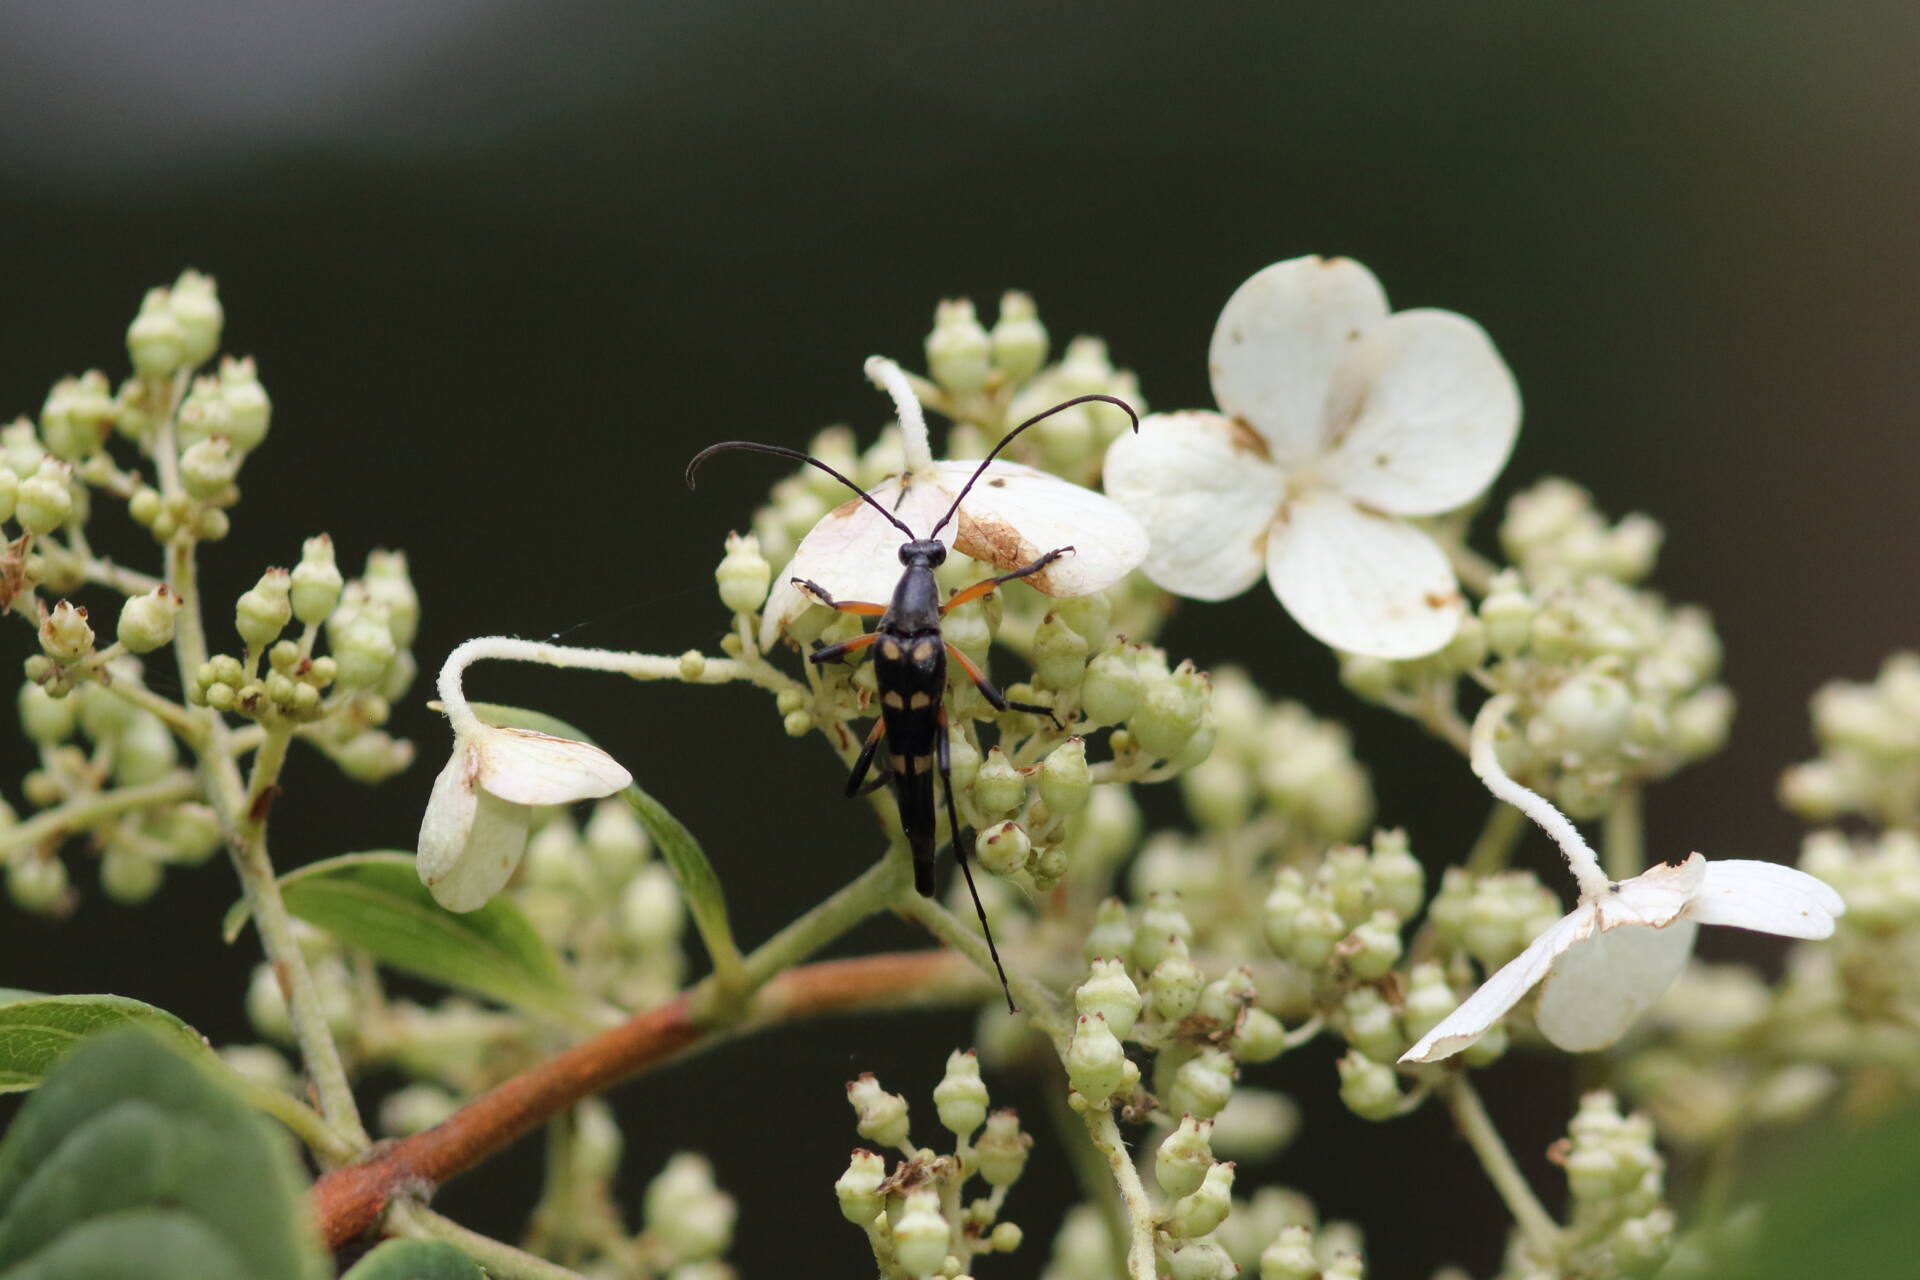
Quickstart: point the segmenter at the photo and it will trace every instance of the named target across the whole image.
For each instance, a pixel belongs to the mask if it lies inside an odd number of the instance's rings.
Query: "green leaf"
[[[456,913],[439,906],[419,879],[412,854],[383,851],[344,855],[300,867],[281,878],[282,897],[290,913],[397,969],[548,1016],[577,1010],[579,999],[557,958],[522,911],[508,900],[497,897],[474,912]],[[231,941],[248,916],[244,901],[228,912],[226,933]]]
[[[485,1272],[455,1246],[443,1242],[407,1239],[387,1241],[373,1250],[343,1276],[341,1280],[485,1280]]]
[[[0,990],[0,1094],[34,1088],[40,1084],[57,1061],[88,1035],[131,1021],[148,1022],[199,1050],[206,1048],[197,1033],[170,1013],[141,1001],[113,995],[50,995],[7,988]]]
[[[718,972],[724,980],[740,973],[740,954],[732,933],[722,885],[697,838],[663,806],[635,783],[623,793],[671,871]],[[598,745],[587,735],[571,725],[542,713],[496,704],[473,703],[472,710],[485,722],[506,727],[524,728]]]
[[[178,1049],[178,1038],[135,1024],[94,1036],[64,1059],[21,1112],[0,1146],[0,1280],[316,1280],[326,1273],[322,1252],[308,1222],[303,1180],[290,1140]]]

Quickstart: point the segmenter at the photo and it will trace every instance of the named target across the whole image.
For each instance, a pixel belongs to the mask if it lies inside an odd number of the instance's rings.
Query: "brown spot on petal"
[[[1230,445],[1235,451],[1246,453],[1265,461],[1270,461],[1270,454],[1266,442],[1252,426],[1242,418],[1236,416],[1229,419],[1230,427]]]
[[[1003,572],[1014,570],[1032,562],[1042,554],[1041,550],[1022,535],[1020,531],[996,516],[975,519],[963,506],[958,516],[954,545],[957,550],[973,559],[987,563]],[[1043,593],[1053,594],[1049,581],[1050,570],[1043,570],[1024,579]]]
[[[1453,607],[1462,603],[1462,598],[1457,591],[1442,593],[1428,593],[1424,596],[1424,600],[1428,607],[1435,610],[1441,610]]]

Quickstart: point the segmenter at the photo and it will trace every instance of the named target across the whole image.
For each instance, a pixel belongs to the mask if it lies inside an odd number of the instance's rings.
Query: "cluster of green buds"
[[[1356,1225],[1343,1221],[1321,1222],[1313,1203],[1295,1190],[1266,1185],[1244,1200],[1234,1198],[1230,1214],[1207,1237],[1165,1240],[1157,1258],[1157,1274],[1182,1280],[1225,1280],[1236,1275],[1271,1280],[1365,1280],[1364,1240]],[[1069,1211],[1055,1240],[1043,1280],[1107,1280],[1124,1272],[1123,1262],[1114,1255],[1111,1232],[1093,1205],[1079,1205]],[[1191,1142],[1185,1141],[1172,1155],[1155,1154],[1156,1186],[1162,1166],[1178,1186],[1191,1180],[1193,1163],[1182,1159]],[[1205,1188],[1204,1173],[1194,1193]]]
[[[644,1009],[658,1004],[678,990],[684,980],[686,961],[681,942],[687,919],[685,903],[668,867],[653,857],[650,841],[627,802],[618,796],[598,802],[585,823],[577,826],[565,811],[553,811],[530,839],[522,870],[510,894],[548,940],[569,962],[566,967],[583,993],[627,1009]]]
[[[694,1151],[676,1153],[646,1187],[643,1198],[643,1229],[637,1241],[638,1251],[657,1273],[679,1280],[725,1280],[737,1274],[721,1260],[732,1243],[738,1207],[732,1197],[717,1186],[710,1161]],[[597,1273],[611,1280],[632,1274],[630,1269],[605,1264]]]
[[[888,1092],[869,1073],[848,1084],[848,1098],[857,1115],[857,1133],[878,1148],[897,1150],[902,1157],[889,1168],[886,1156],[873,1150],[858,1148],[834,1187],[843,1216],[865,1233],[883,1277],[960,1277],[969,1273],[975,1255],[1017,1250],[1024,1235],[1017,1224],[999,1219],[1008,1193],[1024,1172],[1031,1141],[1011,1109],[989,1113],[989,1097],[973,1053],[955,1051],[949,1058],[945,1075],[932,1092],[939,1123],[953,1138],[951,1155],[911,1143],[907,1099]],[[976,1176],[986,1185],[986,1193],[966,1201],[967,1185]]]
[[[1558,1259],[1535,1259],[1521,1246],[1511,1251],[1501,1280],[1544,1280],[1570,1276],[1582,1280],[1635,1280],[1657,1274],[1673,1250],[1676,1218],[1665,1205],[1664,1161],[1656,1149],[1653,1123],[1643,1112],[1623,1117],[1611,1092],[1597,1091],[1585,1095],[1569,1126],[1569,1136],[1551,1147],[1549,1157],[1566,1170],[1570,1195],[1569,1219],[1563,1233]]]
[[[1819,757],[1786,770],[1780,785],[1781,800],[1791,810],[1810,821],[1825,822],[1854,813],[1883,826],[1920,830],[1920,653],[1904,652],[1888,656],[1872,683],[1832,682],[1821,688],[1812,698],[1812,719],[1820,750]]]

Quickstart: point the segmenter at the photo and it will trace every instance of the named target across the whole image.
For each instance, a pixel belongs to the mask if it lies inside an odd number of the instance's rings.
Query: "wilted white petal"
[[[1443,551],[1426,533],[1398,520],[1366,512],[1337,494],[1315,489],[1290,501],[1268,541],[1268,577],[1277,597],[1304,629],[1330,647],[1373,657],[1407,659],[1435,652],[1450,642],[1460,623],[1462,603],[1456,579]]]
[[[772,648],[783,628],[810,605],[792,584],[792,578],[811,579],[838,600],[887,603],[903,572],[897,551],[907,538],[870,505],[856,497],[823,517],[802,541],[786,567],[776,576],[763,616],[759,639],[762,649]],[[938,521],[952,501],[952,493],[926,480],[915,481],[903,495],[899,478],[885,481],[870,491],[876,501],[922,537]],[[940,540],[951,548],[956,528],[951,523],[940,533]]]
[[[1328,409],[1335,371],[1353,344],[1388,316],[1387,301],[1379,283],[1365,267],[1348,259],[1305,257],[1275,264],[1256,273],[1235,291],[1220,315],[1210,346],[1210,371],[1217,404],[1230,416],[1243,419],[1266,439],[1273,460],[1285,467],[1303,464],[1317,456],[1328,443]]]
[[[1111,445],[1105,459],[1103,482],[1108,494],[1142,522],[1150,541],[1142,567],[1149,579],[1166,589],[1194,599],[1223,600],[1239,594],[1259,578],[1265,559],[1265,543],[1283,493],[1284,473],[1267,459],[1263,442],[1245,427],[1222,415],[1198,411],[1149,415],[1137,433],[1122,436]]]
[[[1067,597],[1089,594],[1109,588],[1141,563],[1148,550],[1148,535],[1139,521],[1111,498],[1022,465],[994,461],[969,490],[957,514],[952,545],[959,551],[1004,573],[1022,567],[1057,547],[1073,546],[1074,552],[1023,580],[1046,595]],[[940,486],[957,495],[978,467],[978,462],[955,461],[936,464]]]
[[[1397,313],[1356,344],[1354,377],[1366,379],[1342,407],[1353,416],[1349,423],[1335,422],[1336,442],[1319,465],[1325,483],[1374,508],[1398,515],[1428,515],[1457,508],[1480,494],[1498,474],[1510,456],[1520,421],[1520,400],[1514,379],[1482,328],[1465,317],[1438,309]]]
[[[454,911],[476,910],[503,888],[521,858],[527,839],[531,811],[525,806],[508,802],[481,791],[475,784],[478,762],[466,741],[457,741],[453,756],[436,780],[420,830],[417,849],[417,872],[440,904]]]
[[[471,770],[473,762],[464,742],[457,741],[453,755],[435,780],[417,841],[417,868],[422,881],[430,886],[448,872],[465,847],[474,822],[477,803]]]
[[[1401,1057],[1400,1062],[1434,1062],[1465,1049],[1487,1031],[1548,973],[1556,960],[1597,927],[1592,909],[1582,905],[1539,934],[1521,954],[1493,974],[1485,983]]]
[[[1731,926],[1797,938],[1818,939],[1832,936],[1836,917],[1845,913],[1845,904],[1839,894],[1821,880],[1793,868],[1769,862],[1749,860],[1715,860],[1708,863],[1705,876],[1688,907],[1687,916],[1703,923]]]
[[[631,774],[597,746],[524,729],[489,726],[469,744],[475,758],[473,775],[478,787],[494,796],[517,805],[553,805],[610,795],[632,784]]]
[[[1574,1052],[1592,1051],[1611,1045],[1673,984],[1691,952],[1697,928],[1691,919],[1680,919],[1661,928],[1631,923],[1596,931],[1566,950],[1553,963],[1545,979],[1536,1010],[1536,1023],[1548,1040],[1560,1048]]]
[[[1609,885],[1605,891],[1592,898],[1602,929],[1608,930],[1627,925],[1663,927],[1685,912],[1707,873],[1708,862],[1701,854],[1694,853],[1681,863],[1656,865],[1632,879]]]

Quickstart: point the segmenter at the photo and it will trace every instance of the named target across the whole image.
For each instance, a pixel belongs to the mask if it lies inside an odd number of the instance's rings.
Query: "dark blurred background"
[[[1885,651],[1920,638],[1913,489],[1920,457],[1912,368],[1920,342],[1920,23],[1908,3],[1201,5],[904,5],[379,3],[261,9],[126,1],[0,8],[0,229],[7,297],[0,319],[0,418],[35,412],[52,380],[93,365],[124,375],[123,331],[143,292],[192,264],[219,277],[230,351],[255,354],[276,407],[273,436],[248,464],[232,539],[207,555],[211,601],[225,601],[326,529],[351,570],[374,544],[406,548],[424,604],[423,666],[469,635],[500,632],[662,652],[713,645],[722,622],[710,572],[772,474],[750,464],[715,469],[697,496],[678,480],[685,458],[716,437],[795,443],[843,419],[870,433],[886,414],[859,367],[875,351],[913,363],[938,298],[1029,289],[1057,338],[1098,331],[1158,408],[1209,405],[1203,351],[1219,306],[1251,270],[1305,252],[1352,254],[1377,272],[1396,305],[1459,309],[1491,332],[1522,384],[1527,420],[1497,499],[1546,473],[1576,477],[1611,511],[1648,510],[1671,531],[1656,586],[1715,611],[1742,708],[1730,749],[1653,797],[1652,850],[1790,858],[1800,831],[1772,799],[1779,768],[1811,753],[1804,699],[1824,679],[1869,677]],[[947,1049],[973,1036],[970,1014],[819,1025],[732,1047],[619,1092],[633,1197],[674,1148],[703,1146],[743,1206],[735,1258],[748,1274],[860,1274],[866,1246],[837,1215],[830,1188],[855,1140],[841,1082],[871,1069],[922,1113]],[[706,840],[750,944],[856,870],[874,850],[826,752],[792,746],[762,696],[487,667],[470,686],[480,696],[533,703],[585,725]],[[1336,1101],[1329,1054],[1311,1050],[1249,1075],[1299,1096],[1308,1118],[1295,1148],[1243,1182],[1290,1181],[1369,1229],[1376,1276],[1422,1275],[1447,1259],[1492,1268],[1500,1209],[1437,1109],[1382,1128],[1350,1119]],[[100,900],[55,927],[0,906],[0,986],[131,994],[171,1008],[221,1042],[249,1035],[238,1009],[255,943],[221,946],[215,922],[236,888],[217,859],[133,911]],[[1339,689],[1330,660],[1260,591],[1174,620],[1172,652],[1248,663],[1267,687],[1354,722],[1388,822],[1406,824],[1430,865],[1460,856],[1485,807],[1457,758]],[[449,737],[421,693],[396,718],[422,749],[411,773],[366,793],[311,756],[295,758],[273,832],[284,865],[358,848],[408,845]],[[1489,1101],[1552,1203],[1562,1183],[1541,1154],[1567,1117],[1567,1073],[1533,1059],[1493,1072]],[[538,1181],[533,1143],[447,1190],[449,1212],[511,1237]],[[991,1275],[1033,1275],[1073,1184],[1051,1140],[1009,1205],[1030,1243]],[[1039,1126],[1043,1110],[1030,1085],[988,1080]],[[872,926],[845,949],[910,943],[904,929]],[[17,803],[20,756],[0,776]]]

